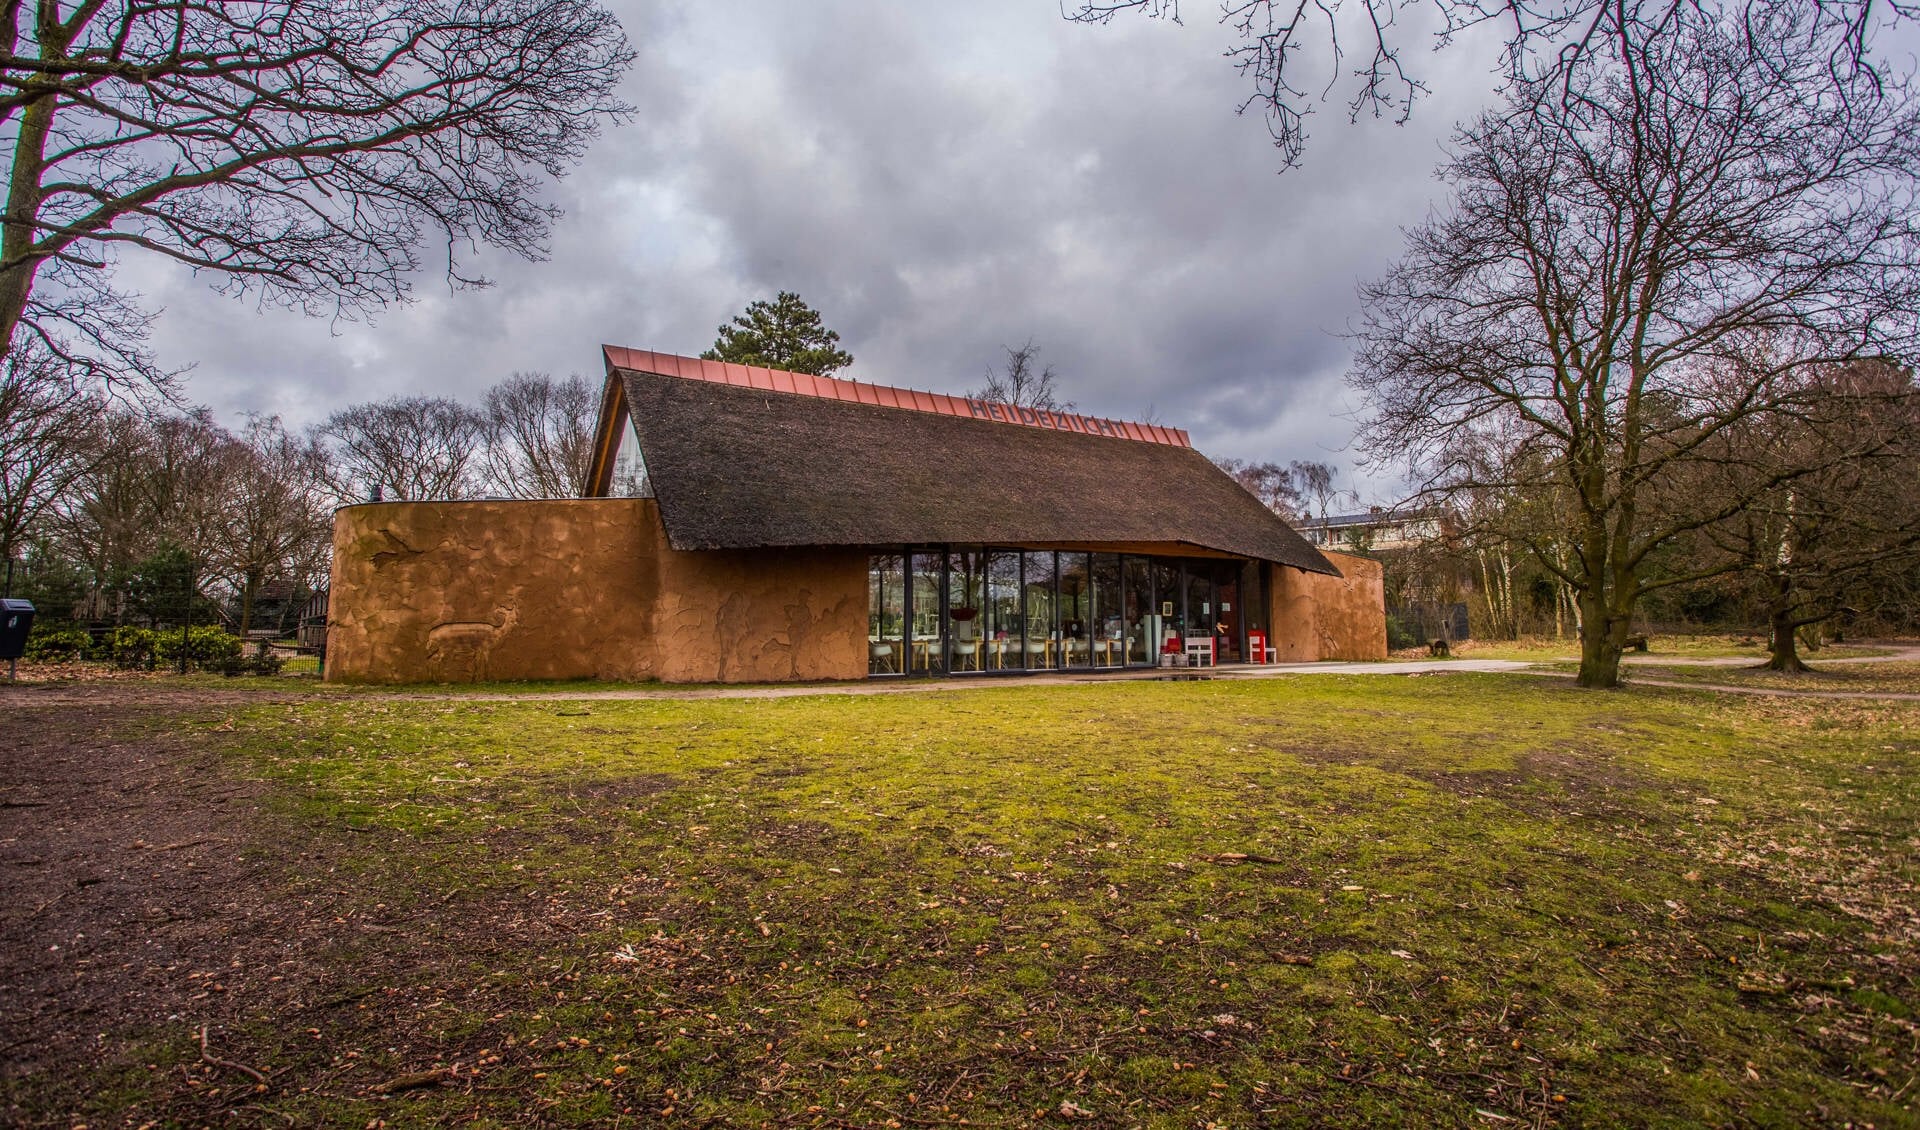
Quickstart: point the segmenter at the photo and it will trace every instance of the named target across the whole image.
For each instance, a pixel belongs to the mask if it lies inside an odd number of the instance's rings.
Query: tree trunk
[[[1614,688],[1620,685],[1619,674],[1625,634],[1625,620],[1619,620],[1618,625],[1602,606],[1598,597],[1581,596],[1580,601],[1581,640],[1582,648],[1580,667],[1576,679],[1577,685],[1589,688]]]
[[[26,104],[20,116],[8,181],[4,223],[0,223],[0,258],[7,266],[0,270],[0,353],[11,352],[15,334],[28,304],[41,258],[33,255],[37,230],[34,224],[45,193],[41,182],[45,164],[45,149],[58,103],[55,95],[50,92]],[[42,44],[42,55],[62,50],[59,44]]]
[[[1805,673],[1811,670],[1800,658],[1797,651],[1797,626],[1793,622],[1790,606],[1777,605],[1771,613],[1772,634],[1770,658],[1766,666],[1768,670],[1794,674]]]
[[[243,641],[251,628],[257,583],[255,577],[251,574],[247,574],[243,582],[241,615],[240,622],[240,634]]]

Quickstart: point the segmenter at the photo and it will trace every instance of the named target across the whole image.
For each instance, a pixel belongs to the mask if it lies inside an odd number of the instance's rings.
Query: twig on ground
[[[40,903],[27,917],[27,922],[37,918],[44,912],[67,897],[72,892],[70,889]]]
[[[251,1078],[262,1087],[269,1085],[268,1077],[263,1073],[253,1068],[237,1062],[216,1057],[209,1049],[208,1025],[202,1023],[199,1032],[199,1043],[201,1058],[207,1064],[240,1072]]]

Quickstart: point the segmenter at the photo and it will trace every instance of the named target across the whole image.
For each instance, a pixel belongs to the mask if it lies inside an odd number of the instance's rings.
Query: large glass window
[[[1131,664],[1154,663],[1161,646],[1160,621],[1154,601],[1153,572],[1150,561],[1140,557],[1123,557],[1122,562],[1127,640],[1126,661]]]
[[[869,558],[869,671],[873,674],[939,674],[1153,665],[1164,652],[1185,653],[1189,635],[1212,635],[1217,662],[1258,658],[1249,651],[1270,630],[1264,569],[1258,562],[970,547],[936,547]]]
[[[1093,604],[1090,626],[1090,647],[1092,662],[1098,666],[1121,666],[1126,662],[1126,635],[1122,615],[1120,559],[1114,555],[1094,554],[1091,565]]]
[[[1184,626],[1186,633],[1194,636],[1217,635],[1220,624],[1212,574],[1212,562],[1195,561],[1187,563],[1183,571],[1185,579],[1186,603]]]
[[[1239,596],[1242,603],[1242,621],[1247,633],[1249,652],[1247,658],[1258,661],[1264,660],[1264,654],[1251,654],[1254,645],[1273,646],[1270,632],[1263,563],[1255,561],[1246,561],[1240,568]]]
[[[948,553],[948,601],[950,670],[956,672],[976,672],[986,669],[982,612],[985,602],[985,555],[977,550],[962,550]]]
[[[1057,666],[1059,659],[1059,611],[1057,601],[1057,584],[1056,555],[1050,551],[1025,553],[1024,582],[1026,629],[1024,637],[1025,666],[1030,669],[1043,669]]]
[[[869,669],[871,674],[899,674],[905,672],[904,632],[906,626],[906,576],[904,555],[884,554],[870,557],[869,586]]]
[[[929,674],[945,672],[946,665],[942,615],[943,591],[942,569],[946,555],[938,553],[915,553],[911,555],[912,581],[911,619],[912,629],[908,643],[909,671]]]
[[[612,473],[607,496],[616,498],[653,497],[653,492],[637,437],[629,421],[625,419],[616,431]]]
[[[1181,566],[1177,561],[1153,560],[1154,600],[1153,614],[1158,617],[1153,636],[1156,653],[1166,650],[1170,643],[1175,654],[1183,652],[1186,606]]]
[[[1218,662],[1239,662],[1242,658],[1242,642],[1244,638],[1244,611],[1240,599],[1240,571],[1234,563],[1220,562],[1215,567],[1216,623],[1222,627],[1216,642]]]
[[[987,620],[984,642],[988,669],[1020,668],[1024,663],[1024,621],[1021,613],[1020,556],[1017,552],[989,551],[987,555]]]
[[[1060,644],[1056,657],[1057,665],[1071,667],[1087,667],[1092,660],[1093,594],[1088,554],[1082,553],[1059,553]]]

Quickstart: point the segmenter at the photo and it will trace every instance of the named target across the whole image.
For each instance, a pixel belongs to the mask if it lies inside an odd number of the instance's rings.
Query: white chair
[[[1215,666],[1215,642],[1211,633],[1189,634],[1185,640],[1185,654],[1187,666]]]
[[[883,664],[889,673],[893,673],[897,671],[894,646],[890,641],[870,640],[870,654],[872,659]]]
[[[1026,656],[1026,664],[1028,668],[1043,667],[1048,666],[1049,641],[1042,638],[1029,637],[1025,641],[1024,648]],[[1035,656],[1039,657],[1037,663]]]
[[[965,638],[955,638],[952,642],[955,670],[965,669],[980,670],[979,641]]]

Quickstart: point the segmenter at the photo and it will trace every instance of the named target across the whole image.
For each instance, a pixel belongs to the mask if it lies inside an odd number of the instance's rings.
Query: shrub
[[[225,661],[241,656],[242,641],[219,627],[207,626],[188,629],[184,643],[190,666],[219,669]],[[154,654],[161,663],[178,663],[183,645],[182,632],[176,628],[155,632]]]
[[[41,662],[62,662],[84,657],[90,643],[90,637],[86,631],[76,628],[45,628],[37,624],[26,642],[24,658]]]
[[[1421,625],[1417,623],[1409,624],[1391,613],[1386,616],[1386,625],[1389,650],[1396,650],[1422,646],[1428,642],[1420,633]]]
[[[129,626],[120,626],[106,640],[107,657],[116,665],[123,668],[152,668],[156,653],[156,633],[151,629]]]
[[[244,675],[277,676],[284,665],[284,660],[272,651],[268,644],[262,643],[251,658],[236,654],[218,661],[214,666],[222,674],[229,677]]]

